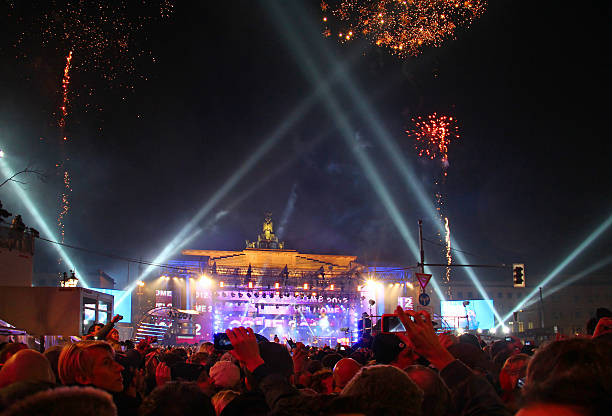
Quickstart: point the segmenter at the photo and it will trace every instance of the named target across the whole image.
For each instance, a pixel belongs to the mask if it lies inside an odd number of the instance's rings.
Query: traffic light
[[[513,264],[513,281],[514,287],[525,287],[525,269],[524,264]]]

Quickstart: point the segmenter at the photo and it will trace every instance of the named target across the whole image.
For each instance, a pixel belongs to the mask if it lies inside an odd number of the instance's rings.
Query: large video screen
[[[493,308],[493,300],[470,300],[468,301],[459,300],[455,301],[441,301],[441,315],[447,325],[452,328],[468,328],[473,330],[478,329],[491,329],[495,327]],[[464,305],[467,301],[469,304]]]
[[[131,323],[131,294],[130,292],[120,305],[115,304],[119,298],[124,295],[126,291],[120,290],[108,289],[94,288],[93,290],[104,293],[109,294],[114,296],[114,309],[113,314],[118,314],[123,316],[122,323]]]

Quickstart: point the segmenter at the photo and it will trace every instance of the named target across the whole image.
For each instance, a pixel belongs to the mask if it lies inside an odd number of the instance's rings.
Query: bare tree
[[[15,173],[1,183],[0,184],[0,188],[8,182],[11,181],[22,184],[26,184],[27,182],[22,181],[15,179],[18,176],[24,174],[33,174],[37,176],[43,181],[47,178],[46,177],[43,172],[35,169],[31,169],[30,167],[27,167],[22,170]]]

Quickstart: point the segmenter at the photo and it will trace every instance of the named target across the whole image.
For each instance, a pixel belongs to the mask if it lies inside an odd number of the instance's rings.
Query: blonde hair
[[[77,376],[90,376],[93,372],[94,362],[87,352],[89,349],[96,348],[104,349],[114,356],[114,352],[111,346],[106,341],[83,341],[65,346],[60,354],[58,362],[58,375],[63,385],[69,385],[78,384]]]
[[[238,392],[231,390],[222,390],[214,395],[211,399],[211,402],[214,408],[217,415],[219,415],[228,404],[234,399],[239,396]]]

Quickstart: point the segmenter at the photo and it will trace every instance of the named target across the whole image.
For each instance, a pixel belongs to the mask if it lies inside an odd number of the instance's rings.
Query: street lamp
[[[60,287],[77,287],[78,283],[78,279],[75,275],[75,272],[72,270],[70,270],[70,274],[69,278],[66,272],[64,272],[61,279],[60,280]]]

